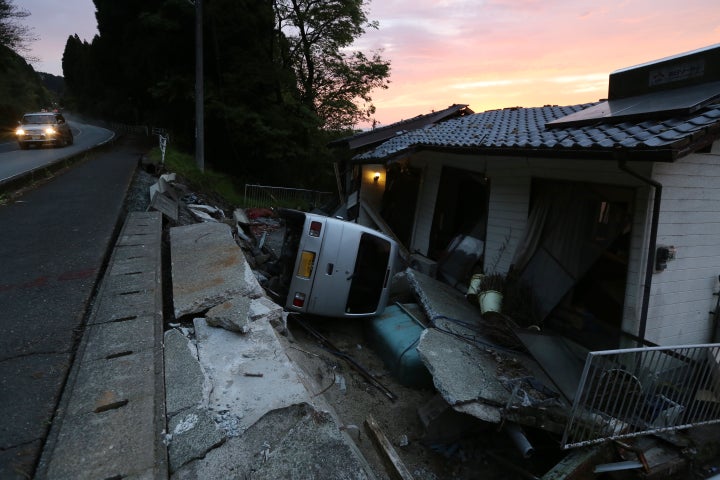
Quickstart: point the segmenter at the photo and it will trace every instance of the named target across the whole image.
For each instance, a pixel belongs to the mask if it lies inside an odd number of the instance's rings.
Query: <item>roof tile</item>
[[[405,133],[388,140],[375,149],[354,157],[358,161],[382,159],[413,147],[427,146],[484,149],[515,149],[519,155],[525,149],[577,149],[590,151],[597,150],[652,148],[667,147],[692,136],[714,124],[720,124],[720,105],[713,106],[702,112],[697,112],[688,118],[667,118],[661,121],[646,119],[635,122],[625,121],[615,124],[610,123],[549,129],[545,126],[548,122],[585,109],[597,103],[557,107],[553,106],[530,108],[512,108],[467,115]]]

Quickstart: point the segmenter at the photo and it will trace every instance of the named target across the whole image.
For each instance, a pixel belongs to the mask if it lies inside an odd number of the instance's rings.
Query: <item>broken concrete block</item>
[[[161,174],[160,178],[169,183],[174,183],[176,180],[176,173],[167,173],[162,175]]]
[[[179,209],[177,201],[164,194],[156,193],[151,200],[150,208],[159,211],[168,218],[176,222],[178,221],[179,215]]]
[[[417,348],[418,354],[432,375],[436,389],[451,406],[477,402],[486,403],[489,410],[485,408],[472,412],[464,412],[478,415],[481,420],[496,423],[500,421],[500,405],[504,405],[509,401],[510,393],[498,379],[498,365],[494,357],[467,343],[434,329],[427,329],[422,334]]]
[[[256,299],[253,299],[250,305],[249,318],[251,321],[255,321],[265,319],[270,322],[270,324],[281,332],[285,331],[287,324],[283,316],[283,308],[265,296],[262,296]]]
[[[282,332],[286,325],[283,321],[283,308],[264,296],[258,298],[240,297],[234,298],[215,307],[209,310],[206,315],[206,320],[209,325],[224,328],[227,330],[244,333],[248,333],[250,328],[249,323],[263,319],[270,322],[275,328],[279,328]]]
[[[209,326],[221,327],[231,331],[246,333],[248,332],[248,323],[251,321],[249,317],[252,299],[248,297],[236,297],[211,309],[206,313],[206,320]]]
[[[219,222],[219,220],[218,220],[211,215],[203,211],[192,208],[191,209],[188,205],[188,208],[191,213],[196,219],[201,221],[202,222]]]
[[[168,451],[169,464],[171,473],[192,460],[204,457],[208,451],[216,447],[225,441],[225,436],[217,427],[211,413],[204,409],[194,409],[172,417],[169,422],[168,429],[170,440]]]
[[[457,326],[447,322],[442,319],[456,319],[475,324],[480,324],[481,316],[479,309],[471,305],[466,299],[464,295],[448,285],[412,269],[405,270],[407,280],[428,318],[437,319],[436,324],[454,330]]]
[[[241,296],[258,297],[264,293],[247,263],[240,248],[235,243],[229,226],[221,223],[200,223],[170,229],[171,256],[174,311],[176,318],[205,311],[232,298]]]

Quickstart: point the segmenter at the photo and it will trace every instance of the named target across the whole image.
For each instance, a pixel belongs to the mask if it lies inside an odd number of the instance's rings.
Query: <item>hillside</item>
[[[0,77],[0,130],[5,131],[14,128],[20,116],[26,111],[37,110],[51,103],[51,95],[43,85],[40,76],[24,59],[13,51],[4,46],[0,45],[0,71],[4,72]]]

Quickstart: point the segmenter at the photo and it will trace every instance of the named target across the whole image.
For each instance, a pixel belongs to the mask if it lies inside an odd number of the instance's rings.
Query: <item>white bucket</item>
[[[501,293],[493,290],[487,290],[479,293],[478,296],[478,300],[480,307],[481,313],[485,313],[490,311],[497,312],[501,312],[502,300],[503,297]]]
[[[474,274],[471,278],[470,284],[466,293],[466,298],[472,302],[477,302],[477,297],[482,279],[484,278],[484,274]]]

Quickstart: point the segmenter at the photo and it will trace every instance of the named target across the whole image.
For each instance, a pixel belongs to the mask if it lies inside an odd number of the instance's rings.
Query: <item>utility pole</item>
[[[195,0],[196,14],[196,27],[195,32],[196,36],[195,69],[195,112],[196,110],[195,153],[197,166],[201,172],[204,172],[204,80],[203,75],[204,71],[203,66],[203,31],[202,0]]]

